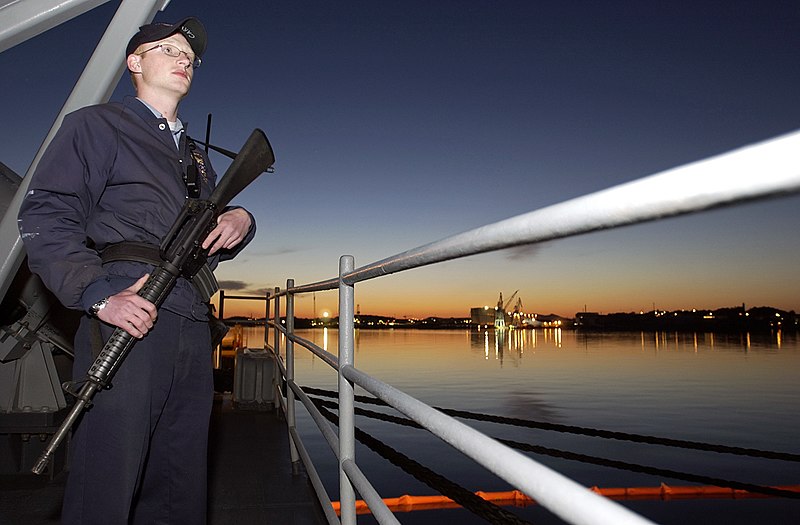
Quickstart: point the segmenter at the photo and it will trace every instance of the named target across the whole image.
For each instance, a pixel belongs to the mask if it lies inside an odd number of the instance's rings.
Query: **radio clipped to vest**
[[[202,185],[203,182],[208,183],[208,177],[207,168],[204,157],[197,147],[193,139],[187,137],[186,142],[190,153],[191,161],[186,167],[184,171],[183,178],[187,191],[187,195],[191,198],[200,198]]]

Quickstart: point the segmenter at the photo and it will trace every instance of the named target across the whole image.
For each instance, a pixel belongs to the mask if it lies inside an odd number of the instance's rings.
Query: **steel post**
[[[354,415],[354,390],[353,383],[342,374],[341,370],[347,366],[353,366],[354,362],[354,286],[343,281],[341,277],[354,269],[354,256],[346,255],[340,258],[339,271],[340,278],[339,291],[339,381],[339,460],[340,496],[341,508],[340,513],[342,525],[356,525],[355,493],[351,482],[345,471],[345,464],[349,461],[355,462]]]
[[[274,323],[273,328],[273,349],[277,359],[280,357],[280,325],[281,327],[280,318],[281,318],[280,311],[280,291],[279,287],[274,287],[274,293],[275,295],[273,309],[274,307],[273,318]]]
[[[214,369],[221,369],[222,351],[222,341],[213,349],[214,361]],[[224,322],[224,313],[225,291],[220,288],[218,298],[219,307],[217,313],[219,319]]]
[[[287,292],[286,299],[286,334],[287,334],[285,346],[286,356],[286,383],[294,382],[294,344],[291,336],[294,332],[294,294]],[[286,388],[286,416],[288,428],[290,433],[296,429],[295,410],[295,396],[294,391],[290,388]],[[295,464],[300,460],[294,441],[290,439],[290,455],[292,463]],[[291,289],[294,284],[294,279],[287,279],[287,290]]]
[[[267,338],[267,332],[269,325],[269,289],[264,294],[264,351],[269,347],[269,341]]]

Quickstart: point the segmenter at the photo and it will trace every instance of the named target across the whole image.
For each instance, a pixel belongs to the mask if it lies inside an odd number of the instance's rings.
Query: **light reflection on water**
[[[354,366],[432,405],[517,418],[787,452],[799,453],[800,348],[796,334],[584,333],[559,329],[510,331],[496,335],[494,331],[357,330]],[[472,421],[467,423],[492,436],[681,471],[760,484],[800,484],[800,467],[792,463],[640,445]],[[795,501],[771,499],[767,500],[708,500],[669,502],[625,502],[659,523],[796,523],[800,505]],[[471,490],[509,490],[508,485],[422,431],[357,417],[357,426]],[[588,486],[615,487],[630,486],[689,485],[687,481],[664,479],[534,454],[534,458]],[[359,448],[356,457],[380,493],[387,498],[407,494],[429,494],[433,491],[368,450]],[[338,481],[335,462],[304,410],[298,407],[298,426],[331,494],[337,494]],[[320,359],[295,345],[297,356],[295,370],[298,384],[335,391],[336,374]],[[337,354],[337,331],[307,330],[297,334]],[[447,511],[403,513],[402,523],[424,523],[454,519]],[[513,509],[518,514],[537,523],[560,523],[539,508]],[[482,523],[459,512],[458,523]],[[251,329],[250,341],[264,340],[257,329]]]

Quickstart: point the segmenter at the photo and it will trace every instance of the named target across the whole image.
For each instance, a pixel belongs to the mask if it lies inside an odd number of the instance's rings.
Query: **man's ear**
[[[137,55],[132,54],[127,57],[127,64],[128,70],[134,73],[141,73],[141,64],[140,62],[141,58]]]

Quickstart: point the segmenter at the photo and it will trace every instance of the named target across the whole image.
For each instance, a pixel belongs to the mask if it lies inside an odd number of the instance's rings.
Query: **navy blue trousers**
[[[209,420],[213,397],[212,357],[208,323],[185,318],[161,309],[153,330],[133,347],[112,381],[112,389],[97,391],[92,406],[78,422],[71,442],[69,472],[62,511],[63,525],[206,524],[207,449]],[[93,360],[91,338],[92,320],[84,317],[76,335],[74,373],[75,380],[82,380]],[[102,324],[102,337],[104,341],[111,335],[112,329]]]

